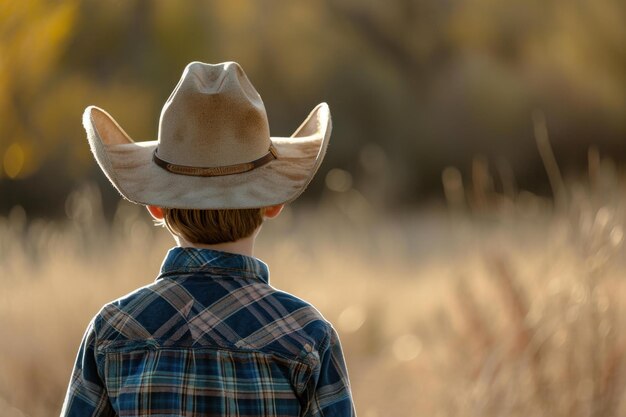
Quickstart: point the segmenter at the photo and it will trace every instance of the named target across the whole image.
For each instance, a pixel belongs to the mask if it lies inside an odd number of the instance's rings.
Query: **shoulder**
[[[306,317],[312,320],[330,325],[328,321],[324,317],[320,311],[309,302],[299,297],[288,292],[273,288],[273,297],[280,302],[288,311],[295,312],[299,311]]]
[[[160,295],[165,287],[169,284],[167,281],[157,281],[136,289],[120,297],[105,304],[96,315],[93,320],[93,327],[99,339],[111,339],[112,335],[116,337],[123,335],[129,337],[136,336],[140,338],[147,337],[149,332],[147,332],[141,323],[150,311],[157,309],[161,310],[167,308],[166,302]]]
[[[148,299],[152,298],[162,289],[164,282],[162,281],[157,281],[136,289],[124,295],[105,304],[100,310],[99,315],[106,314],[113,311],[122,310],[131,310],[138,302],[144,302]]]
[[[333,328],[329,321],[325,318],[319,310],[310,303],[294,295],[287,292],[275,289],[272,295],[275,301],[282,307],[281,317],[278,321],[281,323],[281,327],[292,330],[299,335],[303,337],[301,347],[305,350],[319,350],[326,344],[334,332]]]

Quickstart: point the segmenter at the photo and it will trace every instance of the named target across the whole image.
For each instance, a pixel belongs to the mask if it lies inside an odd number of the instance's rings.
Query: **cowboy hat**
[[[185,69],[180,80],[163,107],[160,118],[158,140],[135,142],[106,111],[94,106],[87,107],[83,115],[83,121],[90,147],[99,165],[113,185],[123,197],[135,203],[171,208],[198,209],[232,209],[265,207],[292,201],[302,193],[316,172],[325,154],[331,131],[331,118],[327,103],[318,104],[291,137],[270,137],[267,115],[261,98],[237,62],[229,62],[213,65],[193,61]]]

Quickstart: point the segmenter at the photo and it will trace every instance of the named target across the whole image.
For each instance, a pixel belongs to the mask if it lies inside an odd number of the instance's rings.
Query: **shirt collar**
[[[237,277],[259,279],[265,283],[269,283],[269,269],[267,265],[259,259],[243,255],[236,254],[207,249],[184,247],[175,247],[169,250],[162,264],[159,276],[157,280],[167,276],[170,277],[179,274],[187,274],[195,272],[208,272],[212,275],[222,275],[232,277]]]

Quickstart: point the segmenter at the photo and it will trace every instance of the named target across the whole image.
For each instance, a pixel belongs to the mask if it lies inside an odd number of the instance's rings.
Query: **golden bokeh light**
[[[25,153],[23,147],[16,143],[14,143],[8,147],[4,154],[3,161],[3,165],[4,171],[9,178],[14,179],[18,177],[22,171],[24,167],[25,161]]]
[[[412,334],[408,333],[398,337],[394,342],[392,348],[394,355],[398,361],[409,361],[414,359],[421,353],[422,347],[422,343],[418,337]]]
[[[325,182],[327,187],[331,190],[337,192],[345,192],[351,189],[353,180],[352,179],[352,175],[347,171],[342,169],[336,168],[332,168],[327,174],[325,178]]]
[[[362,306],[358,305],[353,305],[343,310],[340,314],[338,318],[338,324],[340,329],[345,332],[350,333],[354,332],[360,329],[364,323],[366,319],[366,311]]]

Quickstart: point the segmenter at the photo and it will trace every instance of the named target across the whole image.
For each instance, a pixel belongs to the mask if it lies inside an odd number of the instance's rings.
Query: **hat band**
[[[160,167],[172,173],[182,175],[193,176],[210,177],[223,176],[244,173],[265,165],[271,161],[277,159],[274,147],[270,146],[269,152],[262,157],[250,162],[218,167],[194,167],[174,164],[160,159],[157,155],[157,147],[153,154],[153,161]]]

